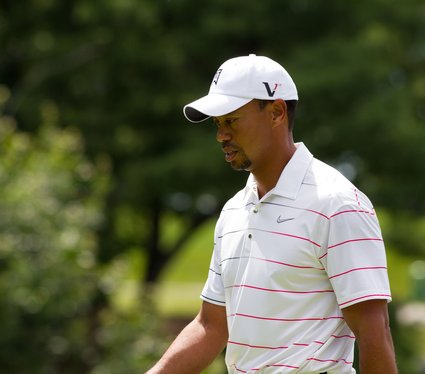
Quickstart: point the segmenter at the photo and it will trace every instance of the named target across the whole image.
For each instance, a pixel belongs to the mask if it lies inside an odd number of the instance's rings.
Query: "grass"
[[[158,287],[155,300],[158,306],[158,308],[161,314],[166,317],[186,317],[195,316],[201,305],[201,300],[199,296],[203,286],[203,283],[188,282],[186,283],[169,281],[171,282],[162,282]]]
[[[409,273],[409,270],[411,263],[418,259],[409,256],[405,256],[394,248],[388,247],[387,250],[387,255],[388,271],[393,298],[402,301],[409,299],[412,295],[413,281]]]
[[[199,297],[208,274],[209,264],[213,246],[213,235],[215,220],[210,220],[194,233],[194,234],[185,247],[169,265],[165,270],[163,276],[158,283],[155,300],[161,314],[165,316],[194,316],[199,309],[201,302]]]
[[[164,271],[164,275],[160,280],[160,282],[177,282],[184,283],[193,282],[195,283],[200,282],[204,283],[207,276],[211,256],[213,249],[213,236],[215,223],[214,219],[208,221],[195,232],[189,240],[185,247],[169,265]]]

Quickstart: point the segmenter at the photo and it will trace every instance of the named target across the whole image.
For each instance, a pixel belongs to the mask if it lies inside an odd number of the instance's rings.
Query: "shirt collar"
[[[294,200],[296,199],[301,187],[303,181],[313,158],[313,156],[304,144],[301,142],[295,144],[297,149],[285,167],[275,187],[266,195],[277,195]],[[247,182],[247,192],[249,191],[254,192],[257,197],[257,185],[254,177],[251,173]]]

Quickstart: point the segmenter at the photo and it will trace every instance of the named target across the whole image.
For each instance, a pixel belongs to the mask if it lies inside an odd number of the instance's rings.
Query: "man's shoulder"
[[[337,211],[345,206],[354,206],[363,205],[369,209],[373,209],[372,204],[367,196],[353,184],[350,180],[334,167],[324,162],[314,158],[302,184],[306,187],[313,190],[319,201],[328,205],[329,209]]]
[[[328,191],[332,191],[335,193],[344,193],[348,191],[351,191],[356,188],[354,184],[345,176],[338,170],[334,167],[324,162],[314,158],[304,178],[303,183],[305,185],[315,187],[318,189],[324,189]]]

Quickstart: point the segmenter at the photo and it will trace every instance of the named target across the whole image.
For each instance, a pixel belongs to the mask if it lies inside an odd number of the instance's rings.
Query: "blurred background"
[[[247,175],[229,169],[216,142],[214,125],[188,125],[182,114],[182,106],[206,93],[217,67],[228,58],[251,53],[270,56],[287,68],[298,86],[300,100],[295,127],[295,140],[304,141],[316,157],[338,168],[373,200],[386,242],[393,301],[390,306],[392,328],[401,374],[425,373],[425,9],[424,0],[358,0],[349,3],[337,0],[72,0],[0,0],[0,365],[2,373],[80,373],[101,374],[142,373],[158,359],[178,331],[195,315],[200,305],[199,294],[208,271],[214,224],[223,203],[245,184]],[[220,357],[204,374],[226,373]]]

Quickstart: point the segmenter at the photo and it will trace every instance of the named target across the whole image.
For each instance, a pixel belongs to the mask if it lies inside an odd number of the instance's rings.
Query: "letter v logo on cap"
[[[264,85],[266,89],[269,96],[272,97],[273,97],[279,85],[280,84],[276,83],[273,90],[270,87],[269,83],[267,82],[262,82]]]

